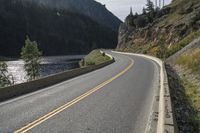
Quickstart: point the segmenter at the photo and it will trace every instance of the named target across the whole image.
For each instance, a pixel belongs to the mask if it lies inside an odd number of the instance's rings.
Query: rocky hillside
[[[151,54],[163,58],[165,58],[173,54],[179,50],[183,46],[179,44],[183,39],[193,35],[200,27],[200,0],[173,0],[171,4],[165,7],[160,10],[159,9],[153,12],[154,13],[148,12],[144,12],[140,15],[129,15],[126,19],[125,23],[120,26],[119,33],[119,39],[117,48],[118,50],[134,52]],[[152,15],[153,13],[153,17],[149,21],[148,16]],[[199,35],[197,34],[196,38]]]
[[[47,6],[53,8],[60,9],[64,9],[69,11],[74,12],[85,15],[91,18],[95,21],[96,21],[100,24],[104,24],[103,25],[112,29],[116,31],[118,30],[119,26],[121,23],[121,21],[109,11],[106,9],[105,5],[103,5],[99,3],[94,0],[27,0],[30,1],[37,3],[41,5]],[[23,1],[28,1],[26,0],[20,0]]]
[[[98,23],[89,17],[81,14],[76,13],[63,9],[55,9],[33,3],[29,1],[24,2],[15,0],[0,0],[0,56],[19,56],[21,49],[24,44],[25,38],[27,34],[30,38],[30,39],[38,42],[40,48],[43,52],[44,55],[57,55],[76,54],[87,53],[93,49],[98,48],[112,48],[116,47],[117,41],[117,32],[116,32],[105,26]]]

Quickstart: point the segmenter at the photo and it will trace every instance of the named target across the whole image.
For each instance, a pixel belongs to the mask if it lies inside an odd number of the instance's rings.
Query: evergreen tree
[[[138,17],[138,13],[136,12],[134,16],[136,19]]]
[[[21,57],[24,61],[25,63],[24,68],[27,73],[27,75],[29,78],[29,80],[33,80],[37,78],[38,76],[39,78],[40,58],[42,54],[39,50],[38,47],[37,42],[33,41],[30,40],[28,36],[27,37],[25,41],[25,45],[22,49],[21,53]]]
[[[143,8],[143,15],[146,15],[146,10],[147,9]]]
[[[146,8],[147,6],[146,10],[147,14],[147,17],[149,22],[152,22],[154,18],[156,13],[155,12],[154,5],[152,1],[151,0],[147,0]]]
[[[148,13],[153,12],[154,12],[154,5],[152,1],[151,0],[147,0],[146,8],[147,6],[146,10]]]

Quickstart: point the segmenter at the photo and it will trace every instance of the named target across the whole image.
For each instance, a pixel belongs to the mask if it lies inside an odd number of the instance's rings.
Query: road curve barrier
[[[158,118],[157,129],[157,133],[177,133],[178,131],[176,121],[174,115],[174,111],[173,111],[169,87],[168,83],[168,79],[166,71],[165,66],[162,60],[158,59],[158,58],[147,55],[138,54],[113,51],[112,52],[116,53],[120,53],[122,54],[138,56],[146,58],[151,60],[157,63],[160,67],[160,84],[159,101]]]
[[[116,61],[115,60],[113,57],[111,59],[111,60],[105,62],[100,64],[89,66],[81,68],[74,69],[59,73],[51,75],[35,80],[23,83],[10,86],[2,88],[0,88],[0,102],[25,94],[39,90],[45,87],[47,87],[58,83],[75,77],[85,74],[90,72],[101,68],[111,64]],[[107,54],[106,55],[110,57],[111,57],[111,55]]]

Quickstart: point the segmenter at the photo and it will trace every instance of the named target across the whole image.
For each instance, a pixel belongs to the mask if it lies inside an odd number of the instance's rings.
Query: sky
[[[105,4],[107,9],[109,10],[115,15],[123,21],[124,21],[125,17],[130,13],[130,8],[131,6],[134,13],[136,12],[141,13],[143,8],[145,5],[147,0],[95,0],[103,4]],[[168,4],[172,1],[170,0],[165,0],[165,3]],[[153,2],[156,0],[152,0]]]

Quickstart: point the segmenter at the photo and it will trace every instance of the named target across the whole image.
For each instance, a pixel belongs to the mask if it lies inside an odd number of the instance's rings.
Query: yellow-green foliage
[[[200,37],[200,30],[199,30],[195,32],[193,32],[184,38],[176,44],[175,44],[170,48],[168,49],[167,53],[167,57],[168,57],[174,54],[190,43],[195,39],[199,37]]]
[[[182,81],[182,85],[184,86],[185,90],[186,97],[193,107],[195,109],[200,111],[200,91],[198,87],[198,86],[193,83],[189,81],[184,77],[181,81]]]
[[[150,50],[150,51],[153,56],[156,56],[158,51],[158,47],[155,47]]]
[[[104,53],[105,52],[101,53],[100,50],[94,50],[91,52],[86,56],[85,57],[84,59],[80,61],[80,66],[83,67],[87,66],[100,64],[106,61],[111,60],[111,58]]]
[[[199,48],[195,50],[191,50],[185,54],[184,54],[178,59],[177,60],[177,64],[181,65],[185,67],[186,67],[194,72],[200,72],[200,48]]]

